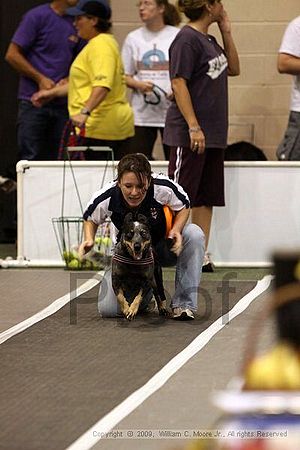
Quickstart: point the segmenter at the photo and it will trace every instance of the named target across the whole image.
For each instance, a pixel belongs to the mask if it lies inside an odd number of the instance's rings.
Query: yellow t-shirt
[[[92,88],[100,86],[108,88],[109,91],[106,97],[92,112],[86,123],[86,136],[92,138],[110,140],[121,140],[134,135],[133,114],[132,110],[126,97],[126,89],[123,66],[118,45],[114,37],[111,34],[102,33],[92,38],[78,55],[71,66],[69,78],[68,103],[69,112],[70,116],[80,113],[91,93]]]
[[[300,355],[295,349],[288,345],[284,344],[279,344],[267,354],[266,354],[253,360],[247,368],[245,376],[245,388],[252,390],[300,390]]]

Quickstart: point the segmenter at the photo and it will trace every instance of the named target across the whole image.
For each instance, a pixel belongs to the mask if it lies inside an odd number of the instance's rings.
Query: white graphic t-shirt
[[[165,94],[171,94],[171,87],[169,75],[169,47],[180,29],[172,26],[166,25],[163,29],[157,32],[151,32],[146,27],[142,27],[128,34],[123,45],[122,52],[125,74],[133,76],[135,79],[143,81],[150,81],[155,84],[154,93],[145,96],[139,91],[133,90],[131,103],[134,111],[135,125],[140,126],[154,126],[163,127],[165,123],[166,112],[170,103]]]
[[[300,16],[291,21],[286,29],[280,46],[279,53],[285,53],[300,58]],[[293,86],[291,92],[290,110],[293,111],[300,112],[300,75],[295,75],[293,78]]]

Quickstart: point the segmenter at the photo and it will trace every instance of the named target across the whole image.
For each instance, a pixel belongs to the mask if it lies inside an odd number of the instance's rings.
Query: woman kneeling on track
[[[150,230],[153,246],[156,251],[161,266],[166,265],[165,257],[170,261],[170,254],[166,255],[166,251],[161,251],[166,232],[166,220],[163,206],[168,205],[174,215],[172,226],[167,237],[173,239],[173,245],[170,252],[173,256],[173,265],[176,265],[175,290],[171,303],[173,318],[179,320],[191,320],[195,318],[193,312],[197,310],[198,287],[200,282],[202,264],[204,256],[205,237],[200,227],[194,224],[187,223],[190,211],[189,198],[180,185],[165,176],[152,173],[150,164],[145,155],[137,153],[125,155],[118,164],[118,172],[116,180],[107,184],[93,195],[84,214],[84,239],[79,250],[81,257],[93,248],[96,232],[99,225],[109,217],[117,230],[119,240],[125,216],[130,212],[146,216]],[[106,272],[100,288],[99,299],[99,311],[102,317],[115,317],[119,315],[120,311],[116,297],[112,288],[111,269]],[[152,298],[152,295],[142,299],[142,305],[147,307]],[[171,265],[168,260],[167,265]]]

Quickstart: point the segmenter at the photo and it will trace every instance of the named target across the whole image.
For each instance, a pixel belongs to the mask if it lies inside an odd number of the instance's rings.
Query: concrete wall
[[[289,21],[300,14],[300,7],[299,0],[287,0],[283,2],[279,0],[224,0],[223,4],[231,17],[233,33],[240,57],[241,65],[241,76],[230,79],[230,119],[229,142],[234,142],[241,139],[250,140],[262,149],[270,160],[276,159],[275,152],[277,146],[283,135],[287,122],[289,107],[291,76],[278,74],[276,67],[277,53],[284,30]],[[114,32],[121,46],[126,34],[140,25],[136,4],[138,0],[111,0],[113,12]],[[156,151],[157,158],[162,155],[159,144]],[[218,38],[219,36],[216,26],[212,31]]]

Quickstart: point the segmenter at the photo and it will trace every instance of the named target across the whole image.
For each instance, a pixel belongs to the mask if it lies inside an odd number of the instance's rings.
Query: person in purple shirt
[[[54,0],[51,2],[35,7],[27,12],[22,19],[11,41],[6,54],[5,59],[14,69],[20,73],[20,79],[18,95],[19,103],[17,126],[19,158],[29,160],[48,160],[57,159],[58,150],[63,129],[68,117],[66,98],[55,99],[40,108],[35,107],[31,101],[32,94],[41,89],[50,89],[57,84],[61,84],[67,81],[70,65],[85,43],[78,38],[76,31],[73,25],[73,18],[65,14],[67,8],[77,4],[77,0]]]

